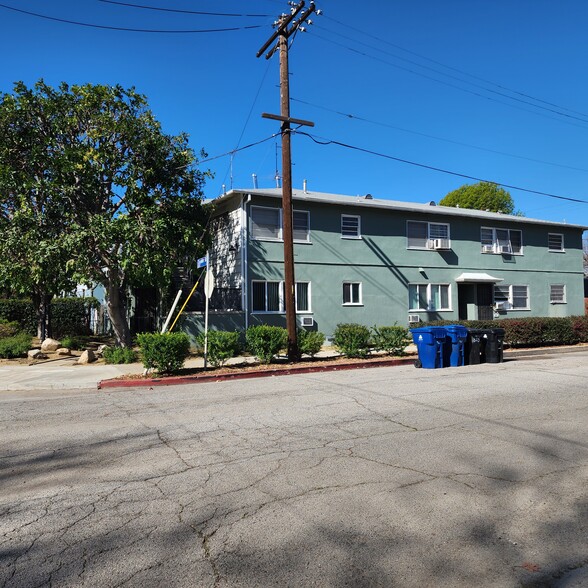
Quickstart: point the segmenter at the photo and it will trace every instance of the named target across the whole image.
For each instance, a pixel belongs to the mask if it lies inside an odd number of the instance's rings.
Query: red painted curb
[[[356,369],[365,369],[375,367],[387,367],[403,365],[410,365],[414,364],[414,358],[404,358],[402,359],[390,359],[370,362],[344,363],[336,365],[293,367],[285,369],[279,369],[237,372],[233,374],[199,374],[191,376],[174,376],[167,378],[160,378],[129,380],[113,379],[103,380],[97,383],[97,389],[111,388],[150,387],[157,386],[219,382],[231,380],[247,379],[312,373],[321,372],[340,371]]]

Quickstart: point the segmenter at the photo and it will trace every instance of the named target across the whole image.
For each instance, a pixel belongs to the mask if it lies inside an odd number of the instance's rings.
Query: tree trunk
[[[43,290],[33,292],[32,296],[31,296],[37,319],[37,336],[41,342],[50,336],[49,329],[49,309],[52,296],[47,295]]]
[[[120,347],[131,347],[131,335],[127,319],[125,299],[124,293],[118,284],[108,284],[106,291],[107,310],[113,328],[117,343]]]

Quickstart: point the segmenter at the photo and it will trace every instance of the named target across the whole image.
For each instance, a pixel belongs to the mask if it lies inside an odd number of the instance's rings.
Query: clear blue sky
[[[510,189],[517,208],[529,217],[588,225],[588,36],[588,3],[584,0],[454,0],[386,1],[316,0],[325,15],[313,17],[315,24],[295,37],[290,51],[292,116],[315,121],[313,135],[420,164],[537,191],[587,201],[576,203]],[[148,97],[152,109],[167,133],[188,132],[194,150],[204,149],[212,157],[267,138],[278,131],[278,123],[260,118],[262,112],[279,113],[278,59],[256,58],[256,52],[273,31],[271,24],[288,6],[283,0],[127,0],[134,4],[194,11],[268,15],[252,17],[212,16],[147,10],[93,0],[0,0],[0,4],[56,18],[111,27],[177,30],[240,28],[236,31],[185,34],[128,32],[87,27],[39,18],[0,7],[1,43],[0,91],[9,92],[17,79],[31,85],[42,76],[49,84],[86,82],[134,86]],[[334,145],[322,146],[303,136],[293,137],[294,187],[307,178],[309,190],[418,202],[438,201],[449,191],[471,180]],[[236,153],[231,161],[227,156],[202,164],[216,174],[205,186],[206,197],[217,197],[225,187],[251,188],[253,172],[257,174],[259,187],[275,187],[277,138]]]

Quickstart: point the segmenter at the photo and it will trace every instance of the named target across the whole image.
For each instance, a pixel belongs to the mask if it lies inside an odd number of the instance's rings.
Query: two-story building
[[[583,315],[584,311],[582,233],[586,227],[468,209],[376,199],[293,190],[293,222],[297,315],[299,324],[331,336],[337,324],[355,322],[367,325],[406,325],[423,320],[489,319],[511,317]],[[216,200],[213,246],[209,254],[217,286],[211,300],[211,328],[241,330],[258,323],[285,325],[281,190],[277,189],[232,190]],[[200,313],[189,313],[185,328],[196,333],[203,327]]]

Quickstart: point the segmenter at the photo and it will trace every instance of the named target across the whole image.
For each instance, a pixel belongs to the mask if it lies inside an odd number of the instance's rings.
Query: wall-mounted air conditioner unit
[[[301,325],[304,327],[312,327],[314,324],[314,320],[312,316],[303,316],[301,319]]]
[[[442,239],[438,238],[433,240],[433,248],[441,250],[450,248],[449,241],[449,239]]]
[[[484,244],[486,245],[482,245],[482,252],[485,253],[493,253],[494,249],[493,245],[492,245]]]
[[[498,247],[499,253],[504,254],[511,254],[511,249],[510,245],[501,245],[499,246]]]
[[[412,315],[408,315],[408,322],[411,323],[416,323],[420,322],[420,316],[415,314],[410,314]]]

